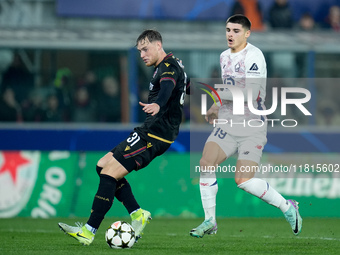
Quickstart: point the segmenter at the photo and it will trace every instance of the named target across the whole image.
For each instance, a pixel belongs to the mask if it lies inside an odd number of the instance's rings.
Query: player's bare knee
[[[105,166],[105,162],[103,158],[102,158],[98,160],[97,165],[98,167],[103,168]]]
[[[112,159],[113,155],[113,153],[112,152],[108,152],[108,153],[98,160],[97,165],[99,167],[104,168],[108,162]]]
[[[249,180],[249,178],[239,178],[235,177],[235,182],[237,186],[238,186],[243,183]]]
[[[237,186],[242,183],[241,180],[241,178],[235,178],[235,182]]]

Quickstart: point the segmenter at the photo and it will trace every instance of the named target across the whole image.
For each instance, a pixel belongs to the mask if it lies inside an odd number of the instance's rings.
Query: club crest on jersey
[[[240,63],[237,63],[235,66],[235,72],[239,72],[240,68]]]
[[[154,85],[151,83],[149,85],[149,90],[153,90]]]

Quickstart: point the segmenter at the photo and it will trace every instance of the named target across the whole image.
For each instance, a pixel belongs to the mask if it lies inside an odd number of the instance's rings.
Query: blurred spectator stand
[[[275,0],[269,11],[269,23],[272,28],[277,29],[287,29],[292,28],[294,24],[293,17],[293,13],[288,1],[289,0]]]

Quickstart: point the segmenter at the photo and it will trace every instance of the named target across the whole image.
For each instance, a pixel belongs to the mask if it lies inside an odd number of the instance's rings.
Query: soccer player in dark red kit
[[[147,115],[143,124],[132,131],[128,138],[124,140],[99,160],[97,164],[97,171],[100,177],[100,181],[97,193],[94,197],[91,214],[87,222],[84,226],[70,226],[64,223],[58,223],[59,227],[66,233],[85,245],[89,245],[94,241],[95,234],[106,214],[111,207],[115,196],[124,204],[131,213],[132,221],[136,236],[140,236],[144,228],[147,221],[151,215],[148,211],[141,209],[133,197],[130,186],[124,177],[134,170],[137,171],[145,167],[156,157],[161,155],[167,150],[177,137],[182,119],[182,111],[185,95],[189,93],[189,80],[180,61],[174,57],[172,53],[167,54],[163,49],[162,36],[157,30],[145,30],[137,39],[136,46],[140,53],[140,55],[146,66],[153,66],[155,69],[149,85],[149,94],[147,103],[139,103],[144,111]],[[119,187],[125,188],[124,192]]]

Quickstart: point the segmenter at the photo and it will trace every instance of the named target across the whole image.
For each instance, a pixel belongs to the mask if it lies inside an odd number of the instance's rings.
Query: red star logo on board
[[[25,158],[21,156],[20,152],[15,151],[11,152],[13,151],[9,152],[3,152],[2,154],[3,160],[3,164],[0,169],[0,175],[6,172],[10,172],[8,173],[10,174],[14,184],[16,183],[19,166],[29,163],[30,161]]]

